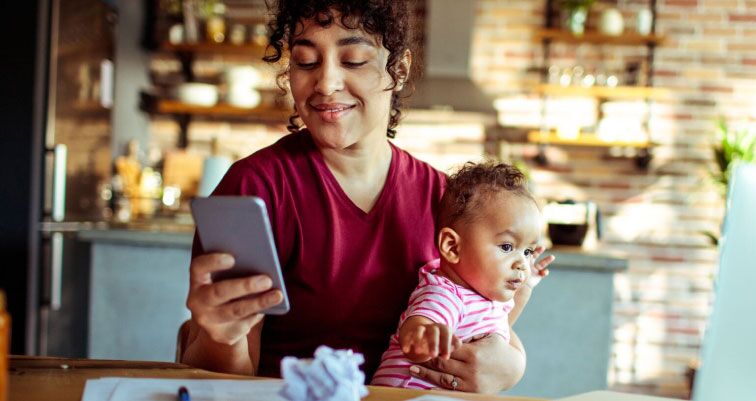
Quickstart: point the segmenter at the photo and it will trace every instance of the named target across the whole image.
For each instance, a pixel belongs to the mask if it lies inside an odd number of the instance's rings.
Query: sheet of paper
[[[277,394],[284,383],[280,380],[206,380],[184,379],[148,379],[126,378],[104,378],[87,381],[82,399],[82,401],[175,401],[177,397],[177,390],[184,385],[189,391],[192,401],[213,401],[217,400],[230,401],[287,401]]]
[[[406,401],[465,401],[460,399],[456,398],[449,397],[429,394],[430,395],[423,395],[419,397],[413,398]]]
[[[565,398],[561,398],[557,401],[674,401],[674,399],[657,397],[635,394],[613,392],[611,391],[594,391]]]

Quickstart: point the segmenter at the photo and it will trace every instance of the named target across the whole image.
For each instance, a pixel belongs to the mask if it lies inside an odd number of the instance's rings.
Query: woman
[[[408,43],[408,11],[404,1],[322,1],[280,0],[276,6],[271,39],[272,54],[265,61],[278,62],[287,51],[290,61],[284,77],[288,78],[296,113],[290,120],[290,136],[234,164],[216,190],[215,195],[256,195],[266,202],[292,307],[288,315],[264,317],[258,312],[281,301],[281,293],[270,289],[270,279],[260,276],[212,283],[210,273],[234,266],[231,255],[205,254],[196,237],[190,272],[190,288],[187,304],[192,313],[191,331],[182,362],[210,370],[277,377],[282,356],[310,357],[319,344],[353,349],[366,355],[365,374],[372,376],[417,279],[417,268],[438,256],[434,246],[434,214],[443,191],[444,175],[392,145],[386,137],[392,137],[400,115],[399,92],[408,80],[412,58]],[[524,372],[525,358],[515,334],[511,345],[495,335],[462,346],[449,360],[418,367],[416,375],[445,388],[489,393],[513,386]],[[532,268],[544,270],[548,262]]]

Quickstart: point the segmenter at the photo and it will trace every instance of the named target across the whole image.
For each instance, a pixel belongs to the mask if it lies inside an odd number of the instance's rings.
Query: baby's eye
[[[505,243],[498,246],[505,252],[511,252],[513,249],[513,245],[509,243]]]
[[[535,251],[531,248],[529,248],[524,251],[525,256],[533,256],[534,252]]]

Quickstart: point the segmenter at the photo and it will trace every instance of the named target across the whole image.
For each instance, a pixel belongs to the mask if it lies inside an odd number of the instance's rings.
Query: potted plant
[[[711,172],[711,177],[719,188],[722,198],[726,199],[729,186],[729,179],[732,171],[737,163],[756,163],[756,132],[751,132],[745,129],[739,130],[732,130],[727,122],[724,118],[719,118],[716,124],[716,140],[712,147],[715,164],[715,168]],[[711,240],[713,245],[719,244],[719,234],[709,231],[703,232]]]
[[[720,185],[721,189],[722,195],[726,197],[730,176],[735,164],[740,163],[752,163],[756,162],[756,132],[751,132],[745,129],[736,131],[731,129],[724,118],[720,118],[717,123],[717,141],[713,149],[717,170],[712,173],[714,180]]]
[[[578,37],[584,33],[589,10],[595,1],[596,0],[561,0],[560,5],[563,12],[564,20],[564,26],[572,33]]]

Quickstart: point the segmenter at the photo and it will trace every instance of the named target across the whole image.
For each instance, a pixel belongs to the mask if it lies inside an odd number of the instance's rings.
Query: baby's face
[[[510,300],[521,286],[525,284],[530,276],[533,263],[533,251],[540,237],[541,214],[533,200],[523,196],[512,194],[496,194],[483,203],[475,219],[459,228],[459,262],[455,267],[456,273],[473,289],[486,298],[503,302]]]

